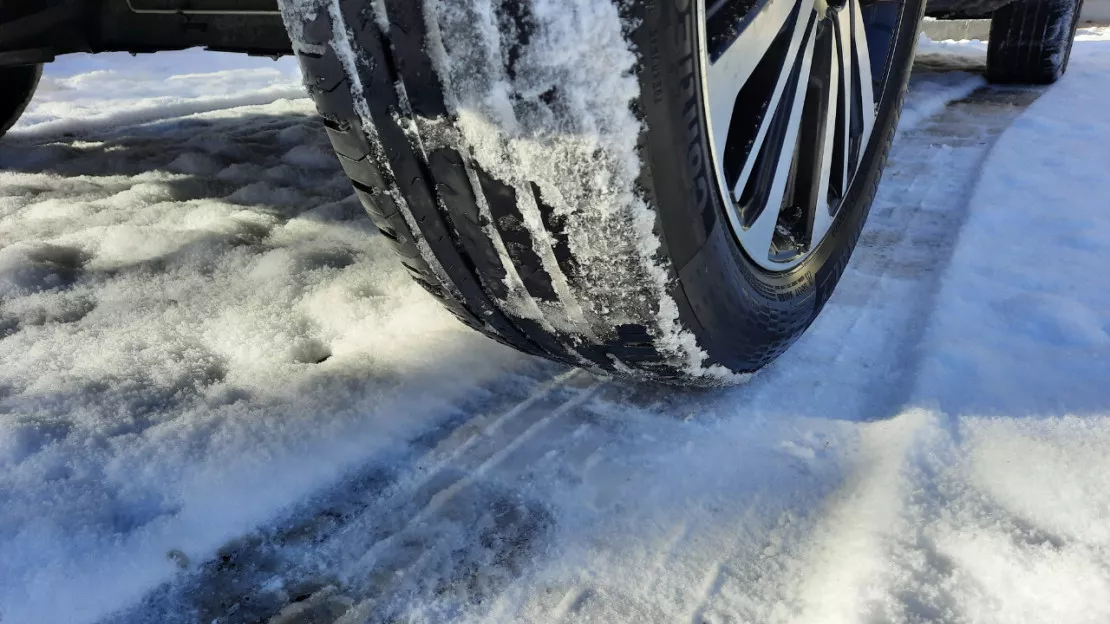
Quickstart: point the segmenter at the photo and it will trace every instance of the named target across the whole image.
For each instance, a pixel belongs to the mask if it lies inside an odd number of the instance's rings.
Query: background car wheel
[[[594,0],[282,1],[283,12],[306,80],[340,159],[368,211],[413,277],[466,324],[516,348],[568,363],[643,378],[701,384],[726,383],[773,360],[808,327],[833,291],[858,238],[892,140],[913,55],[923,4],[920,0],[695,0],[598,2]]]
[[[990,81],[996,83],[1052,84],[1066,71],[1083,0],[1020,0],[995,11],[992,17],[988,47],[987,76]]]
[[[19,118],[31,100],[39,81],[42,71],[42,64],[0,68],[0,136],[4,135]]]

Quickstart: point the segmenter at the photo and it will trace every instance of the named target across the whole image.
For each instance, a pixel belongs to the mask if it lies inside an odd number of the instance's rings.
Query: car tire
[[[816,6],[812,0],[777,5],[774,29],[753,29],[740,55],[738,25],[762,11],[739,12],[751,2],[656,1],[538,0],[381,0],[282,0],[282,11],[309,90],[356,193],[410,275],[465,324],[517,349],[576,366],[648,380],[695,385],[730,384],[771,361],[799,337],[828,300],[856,244],[892,140],[911,66],[923,1],[877,2],[862,10],[856,0]],[[740,222],[739,187],[764,203],[752,212],[761,236]],[[728,177],[747,167],[747,184]],[[717,151],[712,131],[726,137]]]
[[[988,46],[987,77],[991,82],[1001,84],[1050,84],[1056,82],[1067,70],[1083,0],[1020,0],[995,11],[992,16]]]
[[[30,102],[38,85],[42,71],[42,64],[0,68],[0,138],[8,131],[20,117]]]

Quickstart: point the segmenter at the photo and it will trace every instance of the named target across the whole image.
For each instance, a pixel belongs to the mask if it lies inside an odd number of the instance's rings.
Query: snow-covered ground
[[[299,85],[295,63],[202,53],[64,58],[49,68],[39,96],[0,147],[0,622],[212,622],[299,621],[328,612],[341,621],[848,622],[1107,622],[1110,616],[1110,351],[1110,198],[1109,34],[1092,28],[1081,33],[1066,78],[1051,89],[983,89],[979,44],[924,42],[899,135],[858,254],[819,322],[789,353],[742,388],[696,393],[655,390],[598,379],[516,354],[465,329],[409,282],[354,200]]]

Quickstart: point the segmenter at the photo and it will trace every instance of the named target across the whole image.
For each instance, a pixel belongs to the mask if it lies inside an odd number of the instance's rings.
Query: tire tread
[[[672,379],[682,375],[652,348],[650,353],[636,344],[648,330],[637,325],[637,332],[618,331],[606,341],[591,336],[589,331],[556,330],[546,317],[570,304],[557,291],[518,206],[517,190],[494,179],[450,145],[431,147],[419,125],[450,118],[445,98],[429,57],[421,4],[403,0],[383,0],[390,17],[389,32],[382,32],[357,0],[339,2],[345,25],[333,24],[330,15],[323,11],[304,27],[305,38],[325,52],[296,50],[308,87],[340,162],[359,199],[412,278],[465,324],[523,352],[610,373],[624,369],[613,357],[630,366]],[[348,28],[348,40],[366,56],[358,62],[358,80],[372,120],[366,125],[357,111],[348,75],[330,34],[333,28]],[[556,229],[548,232],[559,270],[575,268],[564,235]],[[517,278],[532,310],[541,312],[537,319],[513,309],[508,283]],[[540,201],[537,188],[532,187],[545,227],[559,223]],[[498,250],[493,237],[499,238],[506,253]]]
[[[987,77],[991,82],[999,84],[1050,84],[1056,82],[1066,70],[1082,4],[1081,0],[1018,0],[999,9],[992,16],[988,46]]]

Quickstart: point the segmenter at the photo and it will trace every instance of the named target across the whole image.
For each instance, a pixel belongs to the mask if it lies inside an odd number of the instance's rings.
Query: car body
[[[267,56],[288,55],[292,51],[276,0],[6,0],[0,3],[0,67],[49,62],[58,55],[77,52],[95,53],[117,51],[144,53],[198,47],[214,50]],[[1013,0],[929,0],[925,15],[943,19],[986,18]]]

